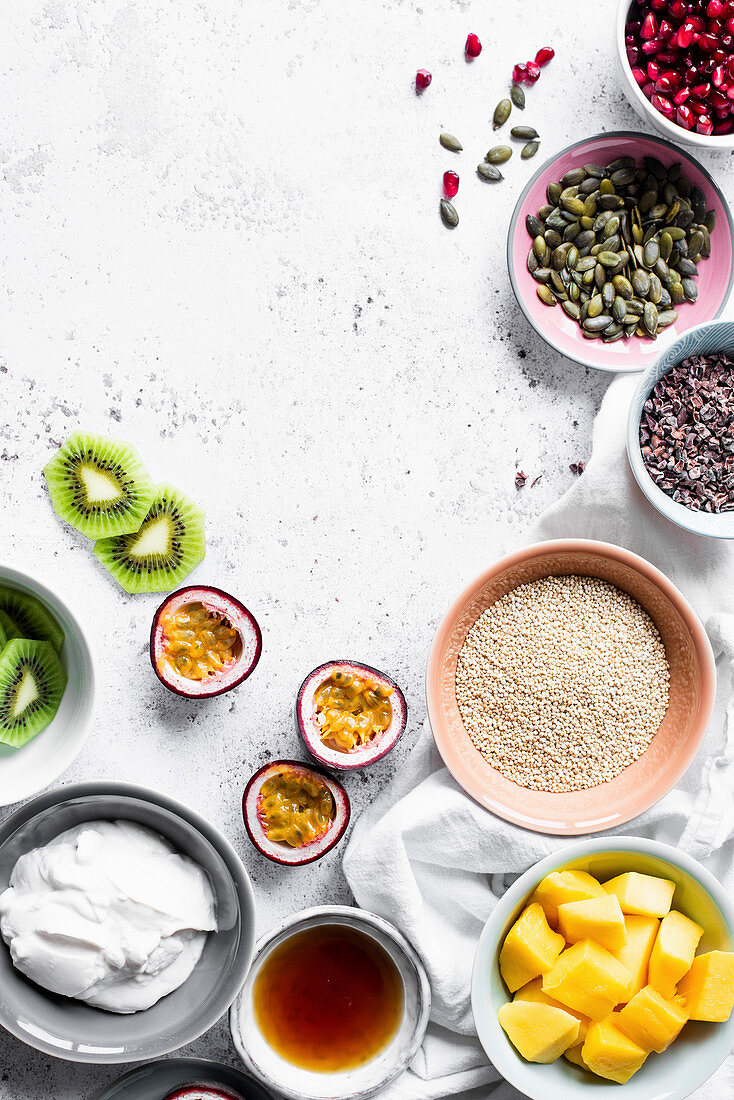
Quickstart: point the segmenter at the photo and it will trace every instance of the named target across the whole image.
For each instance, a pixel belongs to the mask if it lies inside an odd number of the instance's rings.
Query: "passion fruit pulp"
[[[345,790],[337,781],[321,770],[293,760],[277,760],[265,765],[250,778],[243,796],[243,818],[248,835],[254,846],[271,861],[289,865],[303,865],[319,859],[334,847],[344,834],[350,818],[350,803]]]
[[[223,693],[243,682],[254,670],[262,653],[262,635],[258,624],[251,612],[236,598],[220,589],[206,586],[190,586],[178,590],[167,597],[157,610],[153,620],[150,639],[150,658],[156,675],[169,690],[188,698],[212,697]]]
[[[162,1100],[243,1100],[241,1094],[218,1085],[194,1084],[178,1088],[165,1096]]]
[[[392,678],[368,665],[348,660],[328,661],[311,672],[302,683],[296,700],[296,726],[309,752],[320,763],[328,767],[343,770],[361,767],[374,763],[392,749],[404,731],[407,719],[407,705],[402,691]]]

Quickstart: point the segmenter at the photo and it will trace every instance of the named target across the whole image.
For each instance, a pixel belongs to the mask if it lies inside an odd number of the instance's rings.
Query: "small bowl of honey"
[[[423,964],[413,947],[388,921],[362,910],[346,906],[326,906],[304,910],[280,924],[259,941],[245,985],[230,1011],[230,1027],[236,1051],[250,1073],[270,1089],[291,1100],[363,1100],[388,1085],[406,1069],[418,1051],[427,1026],[431,1002],[430,986]]]

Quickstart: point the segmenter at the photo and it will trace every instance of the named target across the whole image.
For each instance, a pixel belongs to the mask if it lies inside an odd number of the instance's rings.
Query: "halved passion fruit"
[[[280,760],[269,763],[257,771],[248,782],[243,799],[243,817],[249,837],[261,853],[274,862],[292,865],[301,865],[315,861],[332,849],[342,837],[350,819],[350,806],[348,796],[340,784],[322,771],[296,761]]]
[[[190,586],[175,591],[161,604],[154,617],[150,641],[150,655],[154,670],[163,684],[177,694],[192,698],[217,696],[238,685],[250,675],[259,661],[262,649],[262,635],[257,621],[241,602],[226,592],[212,587]]]
[[[243,1100],[241,1094],[218,1085],[194,1084],[181,1087],[166,1095],[163,1100]]]
[[[304,681],[298,693],[296,707],[296,725],[309,751],[321,764],[338,769],[352,769],[376,762],[392,749],[406,727],[407,705],[402,691],[392,679],[370,666],[351,661],[329,661],[315,669]]]

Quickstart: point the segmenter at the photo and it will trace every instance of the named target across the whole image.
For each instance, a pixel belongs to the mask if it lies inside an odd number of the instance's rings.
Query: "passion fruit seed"
[[[164,634],[162,663],[168,664],[174,672],[188,679],[200,681],[215,674],[223,669],[225,665],[235,659],[235,647],[239,637],[238,633],[225,618],[208,611],[201,602],[193,602],[163,613],[160,619]]]
[[[258,801],[258,815],[264,831],[269,840],[275,843],[284,843],[294,848],[299,848],[323,836],[333,823],[335,815],[334,799],[327,785],[313,773],[284,769],[276,772],[263,783]]]
[[[322,741],[330,741],[340,751],[349,752],[368,743],[371,739],[388,728],[392,720],[392,709],[389,699],[390,692],[377,681],[369,677],[350,674],[337,670],[322,685],[315,694],[316,717]]]

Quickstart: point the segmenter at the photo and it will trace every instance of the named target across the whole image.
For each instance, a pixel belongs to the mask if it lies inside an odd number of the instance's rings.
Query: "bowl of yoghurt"
[[[160,1057],[182,1047],[209,1029],[230,1006],[247,975],[254,944],[254,900],[249,878],[237,854],[221,834],[195,812],[164,795],[129,783],[97,782],[65,786],[34,799],[0,825],[0,1026],[43,1053],[78,1062],[121,1063]]]

